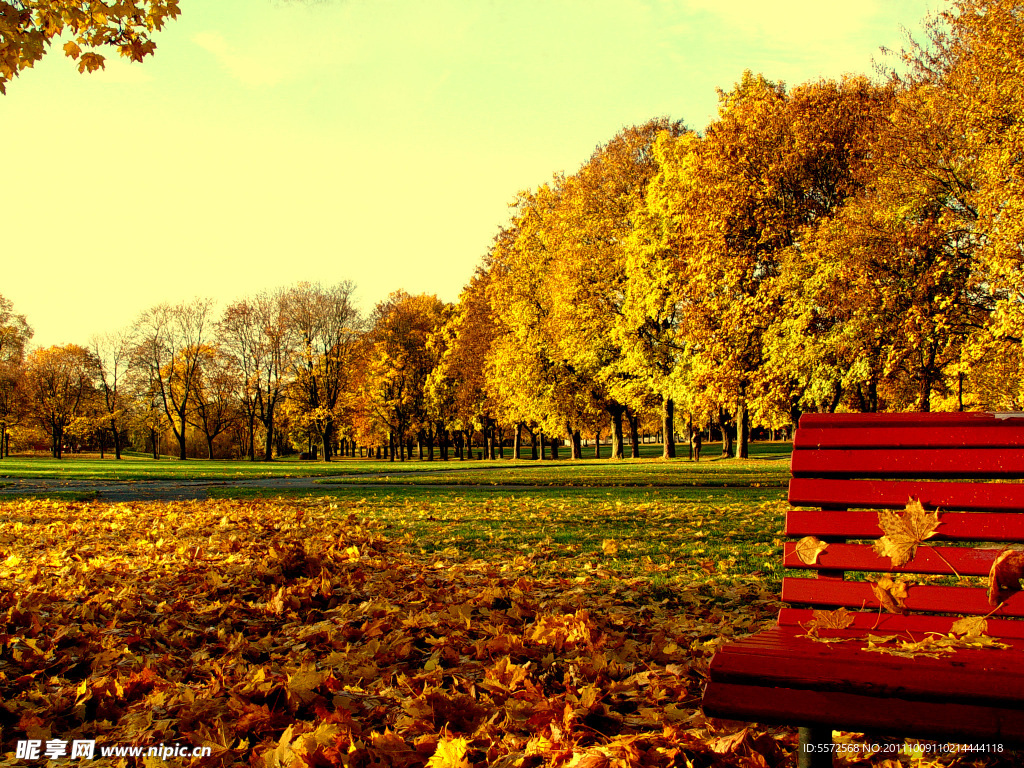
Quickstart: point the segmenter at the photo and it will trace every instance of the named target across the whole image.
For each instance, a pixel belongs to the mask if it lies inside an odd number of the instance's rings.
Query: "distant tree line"
[[[806,411],[1020,410],[1024,401],[1024,131],[1024,17],[1019,3],[1002,0],[960,0],[928,22],[926,38],[902,51],[900,64],[884,78],[849,77],[788,87],[749,72],[720,98],[719,117],[701,134],[663,118],[620,131],[571,176],[561,175],[516,197],[512,215],[454,305],[430,295],[392,294],[364,318],[354,309],[352,284],[301,284],[238,300],[216,315],[209,300],[153,307],[122,333],[78,345],[29,350],[30,327],[8,302],[0,300],[0,436],[21,445],[46,441],[53,453],[85,444],[119,454],[125,445],[186,455],[236,455],[267,459],[296,450],[328,460],[337,455],[466,457],[473,445],[490,458],[510,447],[514,455],[557,456],[560,447],[579,458],[585,437],[610,438],[612,458],[636,454],[643,429],[660,431],[666,457],[675,455],[675,435],[710,428],[723,438],[723,454],[744,457],[753,425],[772,430],[791,426]]]

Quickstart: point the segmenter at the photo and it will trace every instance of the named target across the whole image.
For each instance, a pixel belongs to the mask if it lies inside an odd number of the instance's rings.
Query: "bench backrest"
[[[1024,616],[1024,593],[1013,594],[993,613],[985,584],[993,562],[1000,551],[1024,543],[1024,418],[1024,414],[959,413],[913,414],[808,414],[801,418],[794,442],[789,500],[792,507],[813,507],[817,509],[791,509],[786,521],[785,567],[801,571],[802,578],[786,577],[783,582],[783,599],[788,603],[829,610],[840,607],[866,611],[857,623],[884,629],[912,628],[922,631],[948,631],[950,620],[933,614],[990,615],[991,633],[1024,638],[1024,622],[1013,620]],[[894,567],[890,558],[877,555],[872,546],[881,536],[878,510],[904,510],[912,497],[918,499],[926,510],[940,510],[937,530],[904,566]],[[910,587],[905,600],[906,615],[877,617],[880,603],[869,582],[848,579],[848,572],[871,572],[879,574],[925,574],[952,577],[972,585],[923,584]],[[812,535],[829,546],[809,565],[797,553],[797,540]],[[779,623],[796,623],[807,618],[807,611],[783,612]],[[949,545],[960,542],[971,543],[969,547]]]

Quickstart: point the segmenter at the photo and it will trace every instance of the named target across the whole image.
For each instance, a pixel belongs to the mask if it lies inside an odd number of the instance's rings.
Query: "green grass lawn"
[[[329,492],[310,497],[305,491],[284,495],[256,490],[220,490],[218,496],[237,498],[277,497],[319,503],[329,499],[340,518],[351,514],[380,525],[385,536],[403,540],[423,552],[451,561],[477,557],[506,563],[529,557],[532,570],[539,575],[573,578],[584,575],[639,577],[671,592],[672,584],[753,578],[777,589],[781,574],[782,522],[786,506],[784,489],[767,487],[641,488],[546,487],[517,492],[441,486],[437,488],[358,489],[333,486]]]
[[[369,476],[376,481],[449,484],[602,485],[655,486],[659,485],[754,484],[778,485],[787,479],[790,443],[756,443],[751,445],[751,458],[743,461],[719,458],[720,444],[706,444],[700,462],[690,462],[682,445],[682,456],[666,462],[659,459],[661,446],[642,445],[642,459],[617,461],[593,458],[593,447],[585,449],[582,461],[570,461],[564,449],[558,461],[512,460],[483,461],[479,460],[389,461],[342,458],[328,463],[291,460],[261,462],[190,459],[184,462],[163,456],[159,461],[140,454],[129,454],[119,461],[109,457],[67,455],[64,459],[13,456],[0,460],[0,484],[6,479],[48,479],[97,481],[194,480],[224,481],[278,477],[319,477],[356,482],[352,475]],[[602,447],[604,457],[610,454],[608,446]]]

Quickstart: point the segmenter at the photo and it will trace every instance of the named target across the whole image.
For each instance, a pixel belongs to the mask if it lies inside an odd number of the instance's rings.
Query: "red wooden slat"
[[[937,429],[933,426],[899,427],[872,427],[860,429],[810,428],[800,427],[794,438],[794,450],[832,449],[901,448],[932,449],[939,448],[977,448],[1024,447],[1024,418],[996,426],[953,427],[946,429]]]
[[[999,743],[1009,746],[1024,744],[1024,711],[1014,708],[989,707],[938,701],[912,700],[857,695],[834,692],[710,682],[705,690],[702,707],[708,716],[781,724],[830,727],[896,735],[951,740],[981,743]]]
[[[871,590],[871,586],[867,582],[822,581],[815,579],[783,578],[782,599],[790,603],[835,607],[877,609],[879,605]],[[917,585],[909,589],[905,608],[911,612],[923,612],[986,615],[993,611],[993,607],[988,603],[986,590],[978,588]],[[1008,599],[994,616],[998,617],[1024,617],[1024,593],[1016,593]]]
[[[881,697],[942,698],[999,706],[1019,700],[1024,684],[1024,675],[1019,664],[1021,641],[1010,643],[1012,649],[961,649],[951,656],[938,658],[919,657],[910,665],[906,659],[865,650],[867,635],[852,636],[849,642],[826,645],[786,630],[774,629],[731,643],[712,660],[710,680],[739,683],[757,682],[762,685],[823,689],[857,694],[870,693]]]
[[[956,413],[880,413],[804,414],[799,421],[799,428],[832,428],[836,429],[851,428],[857,429],[883,426],[902,427],[914,427],[919,426],[945,428],[955,426],[994,426],[1005,425],[1012,428],[1024,417],[1024,413],[1019,412],[1003,413],[970,412]]]
[[[894,567],[890,558],[877,556],[870,545],[831,543],[826,550],[820,553],[813,565],[805,564],[796,553],[796,542],[787,542],[784,547],[784,565],[789,568],[881,572],[974,576],[987,576],[994,561],[1003,548],[988,548],[919,546],[913,559],[903,566]]]
[[[1024,515],[999,513],[965,513],[943,512],[939,515],[940,524],[935,534],[928,542],[949,541],[1019,542],[1024,541]],[[813,510],[789,510],[786,516],[785,531],[788,536],[797,537],[812,535],[819,537],[851,538],[878,538],[883,534],[878,525],[878,515],[876,511],[854,511],[844,512]]]
[[[982,449],[894,450],[866,449],[862,450],[806,450],[793,452],[791,466],[793,476],[826,477],[858,477],[971,478],[1024,477],[1024,451],[1017,449]]]
[[[876,611],[851,611],[849,615],[854,619],[849,631],[882,635],[907,632],[916,633],[936,632],[948,635],[957,616],[938,616],[930,614],[880,614]],[[777,626],[786,628],[792,632],[803,632],[814,618],[814,609],[785,608],[780,611]],[[994,637],[1024,639],[1024,620],[989,618],[987,634]],[[823,634],[829,634],[826,630]]]
[[[911,497],[918,498],[927,509],[978,511],[1009,511],[1024,512],[1024,483],[930,482],[826,479],[818,478],[792,478],[789,488],[789,502],[795,506],[835,506],[885,508],[904,508]]]

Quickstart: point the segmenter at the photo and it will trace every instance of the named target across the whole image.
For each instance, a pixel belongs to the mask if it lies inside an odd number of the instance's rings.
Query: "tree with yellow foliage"
[[[63,46],[64,55],[78,61],[79,72],[90,72],[104,67],[105,56],[99,51],[113,48],[123,57],[139,62],[156,50],[152,37],[166,22],[179,16],[178,0],[123,0],[113,3],[96,0],[0,0],[0,93],[6,93],[6,83],[41,60],[54,40],[68,33],[71,38]]]
[[[12,302],[0,295],[0,459],[9,453],[9,428],[20,419],[22,410],[21,405],[24,392],[24,362],[25,348],[33,333],[24,316],[14,312]]]
[[[70,426],[85,413],[94,391],[91,377],[96,364],[87,350],[77,345],[70,344],[34,350],[26,358],[26,376],[30,413],[50,438],[52,457],[62,459],[66,433]]]

